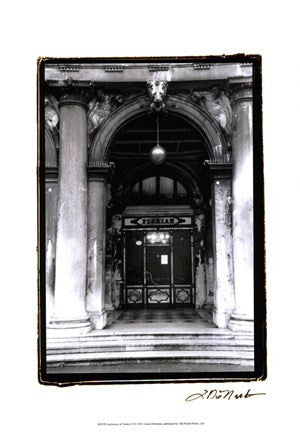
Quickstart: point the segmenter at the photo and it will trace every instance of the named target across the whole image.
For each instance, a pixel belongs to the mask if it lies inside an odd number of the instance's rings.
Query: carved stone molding
[[[196,90],[191,93],[191,100],[199,105],[209,114],[215,119],[225,133],[226,135],[230,135],[232,130],[232,113],[230,101],[226,95],[224,91],[217,87],[213,87],[210,91],[198,91]]]
[[[105,181],[105,182],[110,180],[114,173],[114,167],[115,169],[114,163],[104,164],[100,162],[95,162],[91,161],[87,166],[88,181],[89,180]]]
[[[216,179],[218,179],[231,178],[232,174],[232,163],[213,163],[209,161],[206,161],[205,165],[207,165],[209,169],[211,178]]]
[[[62,94],[62,95],[59,100],[59,107],[61,107],[65,105],[78,105],[83,106],[86,110],[87,108],[87,98],[85,94],[80,91],[76,91],[76,89],[72,89],[72,91],[68,91]]]
[[[97,95],[89,101],[88,108],[88,131],[89,135],[92,135],[105,120],[109,115],[112,110],[111,98],[100,90],[98,90]]]
[[[124,66],[119,66],[115,65],[117,66],[105,66],[104,68],[105,72],[123,72],[125,68]]]
[[[58,181],[58,168],[57,166],[55,167],[45,167],[45,181],[48,182],[54,181]]]
[[[147,83],[148,92],[152,102],[151,101],[150,109],[158,112],[165,109],[165,101],[167,94],[168,83],[165,81],[157,80],[153,79]]]
[[[109,116],[113,110],[117,108],[125,102],[125,96],[118,94],[108,94],[104,93],[101,89],[98,89],[94,95],[90,100],[88,104],[88,112],[87,116],[88,120],[88,127],[89,145],[91,144],[92,138],[98,129]]]
[[[165,66],[159,65],[152,65],[148,67],[148,69],[150,72],[163,71],[167,71],[169,70],[169,66],[163,65]]]
[[[211,64],[195,64],[193,65],[194,69],[195,70],[210,70],[212,66]]]
[[[59,70],[63,72],[79,72],[79,66],[65,65],[58,65]]]
[[[241,102],[252,101],[253,95],[252,78],[247,78],[241,77],[243,78],[237,78],[229,79],[227,82],[227,86],[228,92],[230,95],[231,104],[232,106],[237,103]]]

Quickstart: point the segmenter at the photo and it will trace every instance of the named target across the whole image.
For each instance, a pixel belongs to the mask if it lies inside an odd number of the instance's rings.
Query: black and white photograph
[[[60,0],[20,2],[4,2],[1,11],[1,189],[1,430],[42,432],[190,432],[296,430],[298,422],[299,296],[299,103],[300,97],[299,22],[298,1],[264,2],[177,0],[139,1]]]
[[[264,379],[266,375],[266,340],[264,262],[264,221],[261,64],[260,55],[241,55],[180,58],[41,58],[38,65],[39,79],[39,240],[40,244],[39,315],[39,376],[41,383],[164,381],[214,379]]]

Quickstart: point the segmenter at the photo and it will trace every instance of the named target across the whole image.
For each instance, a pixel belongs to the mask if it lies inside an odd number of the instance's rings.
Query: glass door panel
[[[171,281],[170,276],[170,254],[168,246],[148,246],[146,256],[146,279],[147,285],[169,285]]]
[[[173,255],[174,263],[174,284],[192,284],[191,257],[191,235],[189,231],[181,231],[174,231],[173,238]]]

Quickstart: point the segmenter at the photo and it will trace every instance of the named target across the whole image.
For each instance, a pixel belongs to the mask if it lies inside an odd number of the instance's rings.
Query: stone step
[[[72,362],[96,361],[121,360],[135,360],[140,359],[144,360],[157,359],[178,359],[181,361],[184,359],[191,359],[199,361],[203,361],[204,360],[218,362],[239,361],[240,365],[242,360],[253,361],[253,353],[246,351],[226,351],[222,350],[218,351],[215,350],[211,351],[182,351],[178,352],[170,351],[149,351],[119,352],[95,352],[79,353],[53,354],[47,355],[47,364],[63,362],[65,364]]]
[[[115,373],[121,371],[126,373],[131,372],[141,372],[142,370],[146,372],[160,372],[165,371],[169,372],[173,370],[178,372],[184,370],[184,372],[195,371],[195,366],[205,365],[209,367],[211,372],[213,366],[216,366],[215,371],[219,371],[223,372],[227,370],[225,367],[235,365],[238,367],[247,367],[247,371],[254,370],[254,360],[240,358],[236,359],[232,358],[221,359],[207,358],[169,358],[159,359],[161,358],[143,359],[140,358],[136,359],[105,359],[92,361],[50,362],[47,368],[50,373],[72,373],[80,371],[80,373],[101,373],[109,371],[111,373]],[[221,366],[225,366],[223,369],[217,369]]]
[[[206,338],[201,340],[194,340],[192,345],[189,340],[174,339],[162,340],[125,340],[121,339],[113,341],[102,340],[100,339],[84,341],[79,345],[73,341],[67,341],[64,343],[49,343],[47,351],[48,353],[63,352],[106,352],[119,351],[166,350],[186,350],[188,351],[199,350],[203,351],[212,349],[217,350],[253,350],[253,345],[246,340],[227,340],[229,339],[219,340]]]
[[[100,331],[92,331],[86,335],[78,336],[73,336],[63,337],[47,336],[48,343],[64,343],[67,341],[78,343],[100,339],[104,341],[119,341],[120,339],[133,340],[148,340],[155,341],[159,339],[164,340],[175,339],[188,340],[205,339],[210,337],[216,339],[234,339],[234,334],[230,331],[218,329],[206,330],[201,331],[193,332],[188,331],[184,332],[164,331],[165,332],[134,331],[122,332],[118,331],[118,333],[108,332],[104,330]]]

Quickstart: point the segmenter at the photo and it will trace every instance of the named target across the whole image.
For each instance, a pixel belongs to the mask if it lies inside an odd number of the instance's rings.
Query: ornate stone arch
[[[166,103],[166,107],[168,111],[183,118],[192,124],[201,134],[205,136],[205,143],[211,163],[224,163],[229,162],[228,147],[226,139],[221,129],[216,121],[205,111],[200,107],[194,103],[186,96],[169,96]],[[150,102],[147,96],[140,96],[125,103],[111,114],[99,128],[93,140],[90,151],[89,163],[107,164],[109,159],[109,154],[112,138],[118,129],[131,120],[147,113],[150,109]]]

